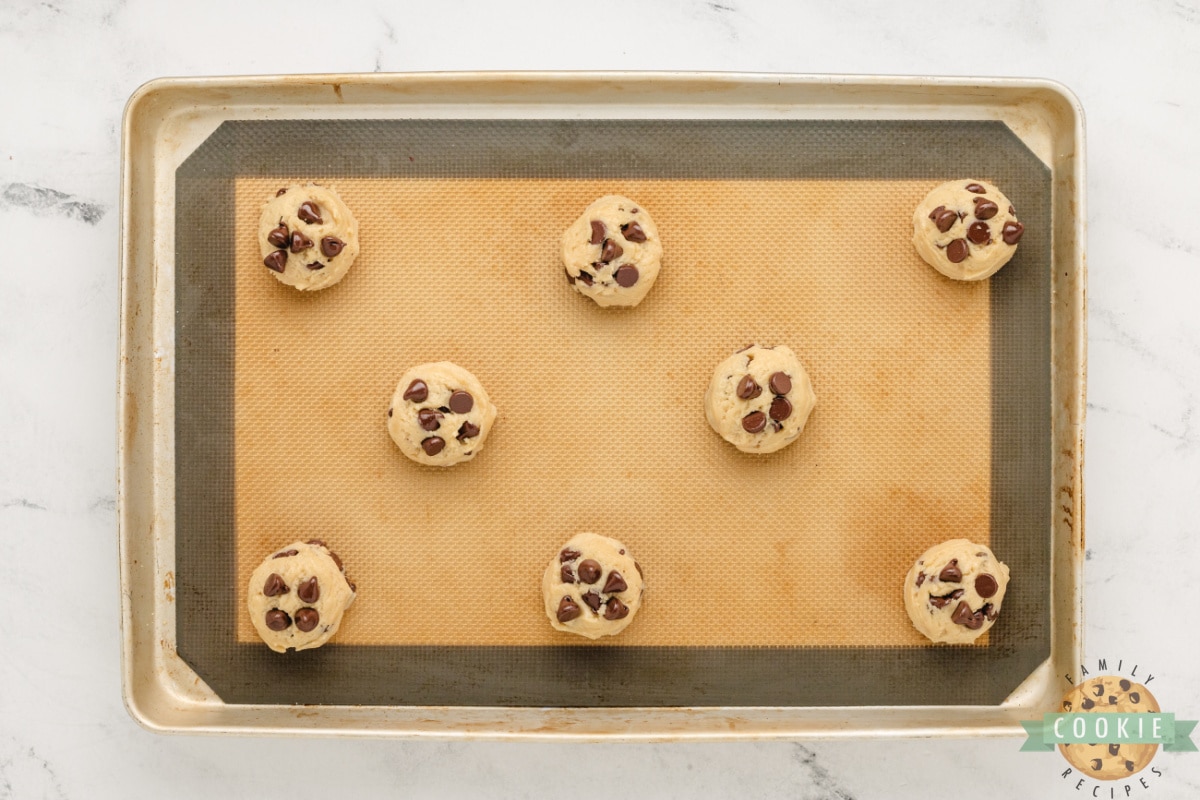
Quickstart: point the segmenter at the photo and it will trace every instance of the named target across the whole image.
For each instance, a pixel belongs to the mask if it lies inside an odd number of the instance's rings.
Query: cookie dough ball
[[[498,412],[480,382],[468,371],[450,362],[437,362],[419,365],[408,370],[400,379],[388,410],[388,432],[405,456],[421,464],[447,467],[470,460],[481,450]]]
[[[282,282],[303,291],[322,289],[334,285],[344,277],[359,252],[358,225],[352,213],[333,190],[310,183],[306,185],[294,184],[281,190],[264,207],[260,221],[259,240],[264,265]]]
[[[999,614],[1009,578],[1009,568],[997,560],[989,548],[964,539],[954,539],[932,547],[921,556],[905,578],[904,591],[905,608],[916,629],[932,641],[940,643],[966,644],[972,642],[992,627]]]
[[[714,372],[705,396],[706,416],[711,427],[739,450],[749,453],[772,453],[794,441],[803,430],[816,401],[809,377],[793,351],[784,346],[762,346],[755,344],[744,348],[720,363]]]
[[[647,211],[632,200],[618,195],[608,195],[593,202],[562,236],[562,255],[568,279],[577,291],[593,300],[600,306],[636,306],[647,295],[657,278],[660,269],[662,249],[656,226]]]
[[[1157,713],[1161,710],[1154,697],[1145,686],[1117,676],[1099,676],[1087,680],[1075,687],[1063,700],[1061,711],[1065,713],[1140,712]],[[1158,745],[1153,743],[1135,744],[1094,744],[1081,743],[1059,745],[1060,752],[1080,773],[1099,780],[1115,780],[1133,775],[1147,766],[1157,751]]]
[[[570,539],[551,561],[544,574],[543,583],[545,611],[553,627],[561,631],[578,634],[591,639],[618,634],[630,624],[640,607],[644,586],[641,569],[622,543],[614,539],[591,533],[581,533]]]
[[[341,560],[320,539],[306,542],[295,542],[270,555],[252,574],[248,589],[248,608],[255,629],[266,644],[276,652],[311,649],[323,645],[337,632],[344,612],[356,599],[356,586],[347,579]]]
[[[914,228],[913,243],[922,258],[945,276],[953,279],[973,281],[990,277],[1012,258],[1025,228],[1017,219],[1013,204],[994,186],[981,180],[963,179],[947,182],[933,189],[917,207],[913,221]]]

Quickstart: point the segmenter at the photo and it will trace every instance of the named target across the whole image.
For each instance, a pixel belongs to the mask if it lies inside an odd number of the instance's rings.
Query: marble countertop
[[[226,74],[517,69],[709,70],[1047,77],[1063,82],[1079,96],[1088,116],[1089,352],[1087,454],[1086,658],[1134,659],[1155,675],[1158,700],[1184,718],[1200,714],[1200,643],[1191,609],[1200,551],[1200,424],[1193,418],[1200,391],[1200,324],[1191,309],[1200,290],[1200,230],[1194,220],[1200,174],[1200,2],[1187,0],[982,4],[719,2],[612,2],[600,9],[553,2],[339,3],[251,3],[213,0],[200,6],[132,0],[16,0],[0,6],[0,69],[6,77],[0,132],[0,226],[7,249],[0,303],[0,541],[5,623],[0,638],[0,798],[273,796],[300,784],[310,796],[558,796],[591,769],[626,794],[662,797],[914,798],[951,793],[980,797],[1090,797],[1059,776],[1066,766],[1057,756],[1020,754],[1018,739],[583,745],[206,738],[155,735],[140,728],[121,707],[115,501],[118,196],[120,122],[124,102],[139,84],[154,77]],[[1148,790],[1135,783],[1131,797],[1200,797],[1200,755],[1160,753]]]

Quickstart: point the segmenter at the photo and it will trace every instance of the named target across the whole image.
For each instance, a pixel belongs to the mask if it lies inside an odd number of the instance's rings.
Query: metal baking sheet
[[[903,80],[734,76],[390,76],[229,81],[220,107],[197,102],[212,82],[160,82],[135,95],[127,114],[122,499],[127,698],[143,722],[171,729],[292,729],[288,706],[302,704],[332,731],[366,732],[345,717],[366,714],[375,733],[599,736],[828,735],[831,719],[843,733],[932,727],[943,732],[1013,728],[1020,709],[1050,707],[1055,676],[1077,664],[1080,418],[1082,391],[1082,245],[1079,234],[1081,120],[1073,100],[1057,87],[1032,81],[969,87],[949,81],[920,81],[925,104],[908,104]],[[859,550],[803,547],[822,538],[799,523],[770,539],[817,572],[866,559],[861,593],[872,606],[886,607],[888,565],[917,543],[965,529],[994,547],[1015,570],[1004,618],[980,647],[932,648],[887,617],[853,641],[855,606],[794,590],[761,598],[769,615],[789,603],[835,623],[797,628],[745,625],[718,613],[692,642],[671,624],[671,600],[689,586],[681,579],[660,605],[660,624],[602,646],[569,646],[522,630],[464,629],[422,639],[399,631],[344,630],[346,642],[283,659],[235,632],[241,611],[235,565],[256,505],[273,514],[271,482],[252,483],[271,463],[237,465],[272,424],[235,392],[233,375],[255,374],[238,331],[265,329],[240,282],[239,189],[310,176],[395,206],[431,187],[475,185],[482,206],[453,202],[465,226],[522,188],[554,194],[566,205],[604,185],[633,186],[682,241],[694,207],[719,211],[730,194],[780,214],[843,202],[851,213],[959,175],[990,178],[1009,190],[1030,230],[1013,262],[942,323],[926,312],[896,316],[892,333],[925,338],[897,351],[907,364],[948,348],[938,336],[970,342],[969,321],[984,347],[931,371],[932,382],[958,381],[958,393],[933,388],[932,397],[974,408],[984,430],[954,432],[965,445],[929,451],[925,470],[899,488],[867,463],[859,481],[880,491],[847,497],[847,482],[814,485],[813,505],[795,504],[803,523],[821,509],[871,500],[881,507],[827,523],[825,538],[858,540]],[[654,293],[725,319],[729,336],[795,336],[825,342],[829,332],[794,323],[825,308],[776,290],[757,312],[775,323],[729,324],[715,278],[687,293],[664,282]],[[688,548],[658,546],[682,533],[651,517],[656,500],[679,493],[675,486],[630,495],[624,526],[652,528],[665,542],[642,536],[668,576],[689,572]],[[844,366],[871,356],[847,333],[837,347],[814,345],[818,390],[862,379]],[[133,538],[154,555],[156,590],[133,604]],[[691,344],[709,360],[675,357],[681,381],[717,358],[722,336],[695,335]],[[570,532],[549,518],[512,520],[546,538],[529,572]],[[846,450],[816,445],[778,468],[799,476]],[[741,554],[768,543],[719,526],[700,537]],[[807,265],[801,253],[783,267],[818,275],[826,289],[845,280],[837,263]],[[904,259],[869,239],[855,244],[867,269]],[[150,450],[131,446],[140,407],[154,408]],[[828,325],[851,330],[872,307],[845,302]],[[134,613],[163,633],[151,654],[130,632]],[[133,175],[148,167],[156,203],[134,205]],[[156,261],[139,265],[130,241],[150,227]],[[128,529],[136,510],[152,510],[153,528],[137,538]],[[404,366],[377,355],[365,361],[388,381]],[[147,466],[155,494],[133,493],[129,481]],[[129,290],[140,274],[153,288],[131,310]],[[131,164],[134,139],[152,147],[150,163]],[[136,112],[166,102],[180,110],[148,120]],[[606,521],[584,497],[572,518]],[[920,383],[902,405],[911,413],[928,400]],[[521,372],[500,353],[486,352],[502,375]],[[156,689],[130,689],[135,663]],[[372,534],[353,524],[342,537],[368,545]],[[275,108],[260,104],[271,87],[291,102]],[[513,537],[501,514],[484,536]],[[552,219],[532,237],[552,240],[562,221]],[[388,551],[375,547],[371,560],[387,575]],[[679,262],[694,264],[706,254],[679,247]],[[354,270],[382,276],[383,263],[363,261]],[[520,409],[519,380],[500,387]],[[378,315],[363,330],[388,338]],[[291,514],[293,527],[329,518]],[[428,588],[455,588],[434,570]],[[972,463],[983,464],[983,481],[967,481]],[[152,344],[153,368],[133,357]],[[275,457],[296,455],[285,434]],[[954,513],[983,503],[977,520]],[[285,370],[274,372],[275,389],[287,389]],[[303,352],[286,355],[303,375]],[[952,477],[937,493],[939,465]],[[844,105],[877,93],[876,104]],[[969,374],[987,384],[972,394]],[[740,270],[764,269],[747,256]],[[447,256],[444,273],[464,260]],[[381,290],[363,277],[361,292]]]

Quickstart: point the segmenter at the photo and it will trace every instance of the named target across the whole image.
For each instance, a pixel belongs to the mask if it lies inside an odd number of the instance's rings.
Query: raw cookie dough
[[[282,282],[303,291],[327,288],[339,282],[346,274],[359,252],[358,225],[352,213],[333,190],[310,183],[305,185],[295,184],[282,189],[264,206],[259,227],[259,241],[264,265]]]
[[[321,646],[337,633],[344,612],[356,599],[356,587],[347,580],[341,560],[320,539],[289,544],[267,558],[251,575],[248,590],[248,608],[253,625],[264,642],[274,651],[303,650]]]
[[[562,255],[568,279],[577,291],[593,300],[600,306],[637,306],[651,289],[659,273],[662,255],[662,247],[655,224],[645,209],[632,200],[618,195],[608,195],[593,202],[562,236]]]
[[[803,430],[816,401],[809,377],[793,351],[783,345],[768,347],[755,344],[742,349],[720,363],[714,372],[705,396],[705,411],[710,427],[739,450],[749,453],[772,453],[794,441]]]
[[[954,539],[935,546],[925,552],[907,574],[904,585],[904,603],[909,616],[917,630],[934,642],[958,644],[971,643],[991,627],[999,614],[1009,578],[1009,568],[997,560],[989,548],[964,539]]]
[[[419,365],[408,370],[400,379],[388,410],[388,432],[405,456],[421,464],[448,467],[472,459],[481,450],[498,412],[480,382],[468,371],[450,362],[438,362]]]
[[[1136,712],[1157,713],[1161,710],[1154,697],[1144,686],[1118,676],[1099,676],[1087,680],[1077,686],[1064,698],[1061,709],[1063,713]],[[1155,755],[1159,745],[1153,743],[1135,744],[1094,744],[1081,743],[1059,745],[1060,752],[1080,773],[1099,780],[1112,780],[1130,776],[1145,768]]]
[[[973,281],[990,277],[1011,259],[1024,230],[1010,201],[994,186],[981,180],[964,179],[947,182],[933,189],[917,207],[913,219],[914,230],[913,243],[922,258],[945,276],[953,279]]]
[[[595,639],[619,633],[630,624],[640,607],[644,586],[641,568],[619,541],[592,533],[581,533],[570,539],[551,561],[544,574],[543,583],[545,611],[555,629]]]

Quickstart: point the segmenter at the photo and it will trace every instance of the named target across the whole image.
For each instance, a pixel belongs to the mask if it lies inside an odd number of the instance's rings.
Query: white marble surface
[[[156,3],[149,0],[9,0],[0,6],[0,74],[5,75],[0,140],[0,542],[7,557],[0,559],[0,798],[279,796],[302,788],[307,796],[561,796],[588,781],[604,797],[607,782],[627,786],[617,796],[923,797],[927,792],[978,797],[1078,797],[1056,756],[1017,754],[1017,739],[658,745],[471,744],[162,737],[139,729],[120,704],[114,486],[119,126],[123,102],[140,83],[157,76],[254,73],[504,69],[668,69],[1025,76],[1059,79],[1078,93],[1088,114],[1090,333],[1087,486],[1087,657],[1136,658],[1153,672],[1162,705],[1186,717],[1200,714],[1200,653],[1195,612],[1200,505],[1200,330],[1194,309],[1200,288],[1200,230],[1195,223],[1200,172],[1200,2],[1194,0],[969,3],[611,2],[602,6],[551,2]],[[1165,773],[1135,797],[1200,797],[1200,756],[1161,754],[1154,763]]]

